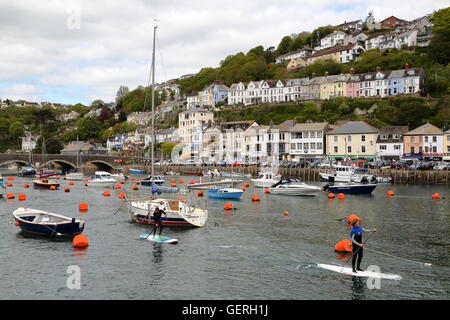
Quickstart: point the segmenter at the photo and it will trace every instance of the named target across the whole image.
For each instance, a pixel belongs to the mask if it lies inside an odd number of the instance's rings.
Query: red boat
[[[57,189],[60,185],[59,179],[59,175],[55,174],[43,174],[45,175],[40,175],[37,179],[33,180],[33,184],[35,188],[45,188],[49,189],[53,186]]]
[[[203,173],[201,172],[182,172],[182,175],[185,176],[203,176]]]

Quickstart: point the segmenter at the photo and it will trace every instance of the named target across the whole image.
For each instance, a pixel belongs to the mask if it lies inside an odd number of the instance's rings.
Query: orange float
[[[24,184],[23,187],[27,189],[28,188],[30,187],[29,184]]]
[[[331,193],[329,193],[328,196],[329,199],[334,199],[335,198],[335,194]]]
[[[124,180],[120,180],[120,184],[124,184],[126,182]]]
[[[13,177],[8,177],[9,182],[10,181],[14,181],[16,179]]]
[[[138,190],[138,187],[135,185],[133,185],[132,188],[132,190]]]
[[[136,181],[135,183],[136,185],[140,185],[142,183],[140,181]]]
[[[232,203],[229,202],[224,205],[224,210],[232,210],[233,208],[233,207]]]
[[[52,191],[56,190],[56,186],[50,186],[50,190],[54,190]]]
[[[7,187],[11,187],[14,185],[12,183],[8,182],[6,184]]]
[[[248,187],[251,185],[248,183],[244,183],[243,185],[244,187]]]
[[[253,195],[251,199],[252,199],[253,202],[259,202],[260,201],[260,197],[256,195]]]
[[[202,191],[198,191],[197,195],[200,197],[204,196],[204,192]]]
[[[69,191],[70,193],[70,189],[71,188],[68,187],[64,188],[64,192],[68,193]]]
[[[341,200],[345,199],[345,194],[340,193],[339,195],[338,193],[338,199]]]
[[[8,199],[14,199],[15,197],[15,195],[11,193],[8,193],[6,197]]]
[[[185,182],[183,180],[179,180],[179,183],[182,184]]]
[[[125,193],[123,192],[121,192],[118,197],[121,199],[125,199]]]
[[[390,197],[395,195],[394,191],[390,190],[386,192],[386,195]]]
[[[121,184],[116,184],[115,189],[117,190],[121,190]]]
[[[73,246],[76,248],[86,248],[89,246],[89,242],[87,236],[81,234],[76,236],[73,239]]]
[[[351,253],[352,251],[352,243],[350,240],[346,239],[347,240],[343,240],[335,245],[335,251],[339,253]]]
[[[79,210],[82,211],[88,211],[88,204],[86,203],[80,203],[79,206]]]
[[[75,182],[71,181],[70,180],[69,185],[73,186],[75,184],[73,183]]]
[[[287,212],[286,210],[284,213],[285,216],[288,216],[289,214],[288,210]]]
[[[179,198],[178,197],[178,201],[186,202],[184,201],[186,201],[185,198],[181,198],[183,197]]]
[[[441,198],[440,194],[436,193],[432,195],[432,199],[440,199]]]
[[[26,199],[26,195],[24,194],[19,194],[18,199],[20,201],[25,201]]]
[[[103,196],[108,197],[110,196],[110,192],[107,190],[106,189],[103,193]]]
[[[265,194],[270,194],[270,192],[269,188],[266,188],[264,191]]]

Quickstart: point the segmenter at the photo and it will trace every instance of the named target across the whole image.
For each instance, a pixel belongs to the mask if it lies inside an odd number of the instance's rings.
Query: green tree
[[[178,144],[169,142],[164,142],[159,145],[159,147],[162,151],[164,156],[166,156],[166,157],[171,155],[173,148]]]
[[[10,126],[8,132],[11,140],[15,143],[17,143],[17,140],[24,135],[25,129],[23,123],[18,121],[14,121]]]
[[[432,32],[433,36],[431,42],[429,46],[429,54],[432,59],[439,63],[446,65],[450,62],[450,7],[439,10],[435,12],[430,20],[434,25],[432,28]]]
[[[101,125],[99,121],[92,117],[84,117],[79,120],[77,124],[77,133],[81,141],[82,140],[96,139],[98,138],[101,131]]]
[[[292,39],[290,36],[287,36],[283,37],[276,50],[276,55],[279,56],[288,53],[292,45],[293,40]]]

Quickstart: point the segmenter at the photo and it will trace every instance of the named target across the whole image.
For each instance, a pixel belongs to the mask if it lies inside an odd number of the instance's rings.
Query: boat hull
[[[238,200],[242,197],[243,193],[244,192],[237,192],[221,193],[215,192],[212,190],[210,191],[208,191],[207,194],[209,198],[222,199],[229,199]]]
[[[299,189],[301,188],[295,189],[286,189],[270,188],[270,194],[279,195],[301,196],[316,196],[319,192],[323,191],[320,188],[316,189]]]
[[[145,170],[142,170],[130,169],[130,174],[145,174]]]
[[[46,189],[50,189],[52,186],[59,189],[60,183],[47,183],[35,181],[33,181],[33,185],[35,188]]]
[[[251,180],[256,188],[269,188],[273,185],[279,181],[280,180],[267,180],[253,179]]]
[[[375,189],[377,185],[375,184],[370,184],[366,185],[355,185],[345,186],[347,185],[339,186],[330,186],[327,190],[327,192],[335,193],[352,194],[371,194]]]

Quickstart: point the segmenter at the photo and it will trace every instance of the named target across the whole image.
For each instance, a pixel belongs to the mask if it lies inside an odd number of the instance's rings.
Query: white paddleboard
[[[369,271],[359,271],[355,273],[353,272],[351,268],[342,267],[342,266],[323,264],[317,264],[318,267],[324,269],[339,273],[346,275],[361,277],[366,277],[383,279],[394,280],[400,280],[403,278],[399,275],[393,274],[387,274]]]
[[[179,241],[176,239],[170,238],[168,237],[156,235],[155,237],[153,234],[141,234],[140,237],[140,239],[142,239],[158,243],[164,243],[175,244]]]

